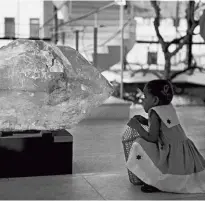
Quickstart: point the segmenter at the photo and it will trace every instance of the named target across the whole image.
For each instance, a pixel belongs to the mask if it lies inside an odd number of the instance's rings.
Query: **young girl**
[[[192,141],[187,137],[180,123],[175,110],[171,103],[173,96],[173,89],[171,83],[166,80],[154,80],[145,85],[144,92],[144,96],[143,106],[146,113],[148,113],[148,120],[141,116],[140,115],[134,116],[128,124],[131,128],[136,129],[140,136],[133,144],[126,164],[127,168],[143,182],[141,189],[144,192],[155,192],[160,190],[163,191],[181,193],[205,193],[205,160],[199,152]],[[149,132],[147,132],[140,124],[149,125]]]

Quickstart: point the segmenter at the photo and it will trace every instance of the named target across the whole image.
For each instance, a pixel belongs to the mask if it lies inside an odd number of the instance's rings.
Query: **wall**
[[[29,32],[29,28],[30,18],[40,18],[40,27],[43,23],[43,0],[8,0],[4,1],[0,1],[0,38],[4,37],[4,18],[7,17],[11,17],[15,18],[15,29],[16,37],[24,38],[28,38],[30,33]],[[7,44],[11,40],[0,40],[0,46]],[[42,34],[39,36],[42,37]]]

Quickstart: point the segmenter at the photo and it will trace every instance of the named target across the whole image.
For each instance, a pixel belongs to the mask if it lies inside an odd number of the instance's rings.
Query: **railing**
[[[104,6],[98,8],[91,11],[86,14],[74,19],[69,20],[69,21],[61,23],[62,24],[57,25],[57,28],[59,28],[68,24],[70,24],[77,21],[84,19],[92,15],[94,15],[106,9],[107,8],[112,6],[116,4],[117,3],[113,2],[111,3],[110,3]],[[50,28],[52,29],[56,28],[54,27]],[[41,29],[43,27],[42,25]]]

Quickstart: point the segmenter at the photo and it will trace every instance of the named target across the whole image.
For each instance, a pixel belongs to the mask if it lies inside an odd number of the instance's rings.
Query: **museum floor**
[[[140,191],[140,187],[132,185],[129,180],[125,166],[124,152],[121,141],[121,136],[126,126],[127,119],[123,120],[85,120],[79,123],[76,128],[69,130],[73,136],[73,148],[74,152],[73,159],[73,175],[67,175],[35,177],[0,179],[0,199],[10,199],[30,199],[34,200],[39,199],[87,200],[160,200],[158,199],[167,200],[165,199],[174,200],[205,200],[205,194],[187,194],[157,193],[146,194]],[[192,139],[204,157],[205,155],[205,132],[204,128],[205,122],[205,107],[178,107],[177,110],[182,124],[187,132],[188,136]],[[130,112],[142,113],[142,109],[138,109]]]

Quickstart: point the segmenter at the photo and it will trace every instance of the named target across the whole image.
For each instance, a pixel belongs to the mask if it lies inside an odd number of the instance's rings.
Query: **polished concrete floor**
[[[140,191],[140,187],[132,185],[129,180],[125,166],[124,152],[121,141],[121,137],[126,127],[127,118],[126,120],[85,120],[79,123],[76,128],[74,128],[70,131],[74,138],[73,147],[74,151],[73,162],[73,175],[46,176],[42,177],[13,178],[9,179],[0,179],[0,199],[50,199],[83,200],[160,200],[158,199],[167,200],[165,199],[173,200],[177,199],[194,200],[205,200],[205,194],[185,194],[163,193],[164,192],[147,194]],[[205,158],[205,107],[179,107],[177,109],[181,122],[185,129],[188,136],[192,139]],[[142,110],[139,108],[131,111],[131,116],[134,114],[143,114]]]

